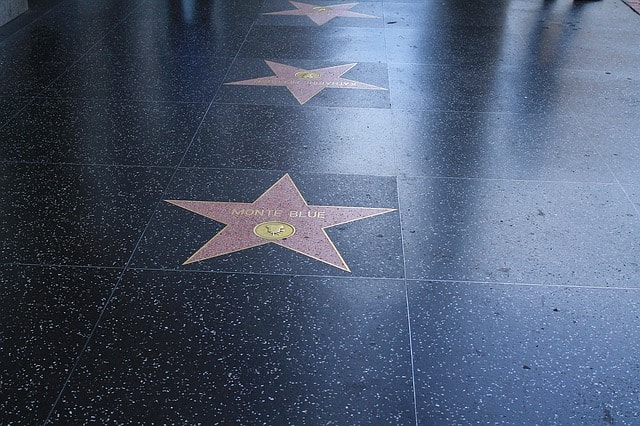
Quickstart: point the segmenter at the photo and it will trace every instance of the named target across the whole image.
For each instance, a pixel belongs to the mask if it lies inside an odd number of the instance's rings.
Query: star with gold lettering
[[[327,228],[395,211],[390,208],[376,208],[308,205],[289,175],[285,175],[251,203],[179,200],[164,200],[172,204],[227,225],[183,263],[188,264],[271,243],[281,246],[348,272],[350,270],[326,232]]]
[[[308,70],[283,64],[265,60],[266,63],[276,75],[226,83],[228,85],[282,86],[285,86],[301,105],[305,103],[326,88],[347,89],[380,90],[387,90],[387,89],[372,85],[356,81],[343,78],[341,76],[354,67],[357,63],[348,64],[324,68]]]
[[[297,9],[265,13],[265,15],[299,15],[308,17],[319,26],[324,24],[337,17],[366,18],[378,18],[380,17],[350,11],[350,9],[357,5],[359,3],[334,4],[336,5],[322,6],[316,5],[293,1],[288,1]]]

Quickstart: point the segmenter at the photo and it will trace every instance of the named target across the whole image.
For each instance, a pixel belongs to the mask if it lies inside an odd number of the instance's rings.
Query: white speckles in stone
[[[142,400],[129,401],[130,408],[114,413],[116,419],[165,419],[199,419],[208,424],[233,419],[243,423],[252,419],[264,419],[266,424],[316,424],[319,419],[341,423],[370,418],[401,424],[412,419],[410,368],[406,329],[406,302],[402,280],[386,280],[274,277],[267,279],[253,275],[228,275],[192,273],[189,286],[176,286],[176,278],[184,273],[160,272],[137,272],[128,274],[115,301],[111,304],[98,335],[60,407],[93,405],[97,413],[112,411],[120,392],[108,392],[121,385],[130,394],[162,395],[161,400],[174,402],[174,411],[161,404],[150,411],[141,408]],[[82,411],[74,411],[74,415],[64,419],[76,422],[83,418]],[[373,327],[369,318],[378,318],[386,327]],[[204,326],[218,330],[216,334],[198,333]],[[107,362],[115,357],[121,361],[116,365]],[[154,305],[152,312],[144,308]],[[369,344],[373,339],[381,344]],[[208,374],[193,374],[204,370]]]

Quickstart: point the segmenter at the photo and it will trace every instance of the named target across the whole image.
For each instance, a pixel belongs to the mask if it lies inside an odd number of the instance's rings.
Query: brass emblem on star
[[[333,10],[329,7],[323,6],[316,6],[318,7],[313,7],[313,11],[323,13],[331,12]]]
[[[320,73],[313,71],[303,71],[295,73],[295,77],[301,79],[316,79],[320,77]]]
[[[269,240],[279,240],[287,238],[295,234],[295,227],[288,223],[284,222],[272,221],[261,223],[254,227],[253,231],[256,236]]]

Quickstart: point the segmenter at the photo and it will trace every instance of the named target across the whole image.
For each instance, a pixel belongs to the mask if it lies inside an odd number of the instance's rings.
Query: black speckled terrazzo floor
[[[1,201],[0,425],[90,424],[439,425],[495,424],[578,425],[640,425],[640,17],[621,0],[504,0],[482,1],[392,0],[359,2],[262,0],[36,0],[26,14],[0,28],[0,163]]]

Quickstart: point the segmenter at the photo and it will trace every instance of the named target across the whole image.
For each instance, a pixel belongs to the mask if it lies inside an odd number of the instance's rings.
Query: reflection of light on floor
[[[182,0],[181,3],[183,13],[184,21],[187,23],[193,23],[195,14],[195,8],[196,0]]]
[[[508,73],[496,73],[496,77],[493,82],[493,92],[501,95],[497,97],[498,105],[492,110],[499,111],[515,111],[521,109],[523,105],[529,104],[528,97],[535,88],[526,86],[531,84],[531,76],[536,73],[539,65],[551,66],[558,63],[559,50],[564,49],[566,41],[562,37],[567,34],[563,30],[564,25],[562,21],[571,10],[572,3],[556,2],[550,5],[547,1],[538,4],[528,4],[528,8],[538,8],[537,14],[524,13],[521,5],[517,3],[509,3],[505,15],[505,28],[510,30],[501,39],[500,53],[496,56],[508,65]],[[513,43],[512,37],[521,37],[526,45],[521,49],[508,49],[509,43]],[[546,26],[546,31],[540,31],[540,25]],[[531,48],[535,53],[531,55]]]
[[[522,11],[514,2],[509,2],[504,15],[505,28],[512,31],[501,37],[500,42],[499,52],[495,57],[502,59],[509,53],[508,45],[511,41],[508,37],[524,37],[526,42],[526,37],[537,23],[537,20],[526,20],[522,18]],[[500,73],[496,73],[493,81],[494,85],[494,93],[499,93],[503,95],[498,98],[507,103],[504,105],[498,105],[496,110],[515,110],[514,106],[519,103],[521,95],[521,88],[514,84],[514,80],[506,78]],[[530,54],[529,50],[525,48],[514,52],[516,56],[509,61],[517,67],[526,63],[529,59]]]

